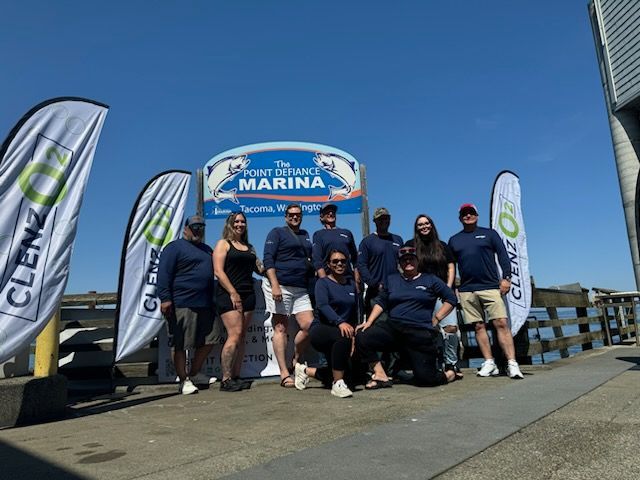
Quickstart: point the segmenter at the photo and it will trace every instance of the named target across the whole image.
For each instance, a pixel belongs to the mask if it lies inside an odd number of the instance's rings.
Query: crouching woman
[[[384,288],[375,299],[375,304],[366,322],[356,327],[356,347],[363,361],[368,362],[373,369],[372,379],[364,386],[368,390],[391,387],[392,383],[379,360],[378,352],[405,351],[411,363],[414,377],[414,383],[418,386],[434,386],[453,381],[456,377],[453,371],[443,371],[438,364],[438,323],[450,313],[457,302],[454,292],[440,279],[432,274],[419,272],[415,248],[404,246],[399,251],[399,274],[393,274],[388,277]],[[385,310],[388,314],[388,321],[375,324],[376,320]],[[433,314],[437,298],[442,299],[442,306]]]

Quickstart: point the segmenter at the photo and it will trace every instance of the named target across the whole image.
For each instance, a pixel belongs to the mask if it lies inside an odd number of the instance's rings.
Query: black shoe
[[[222,381],[220,385],[220,391],[231,392],[237,392],[242,390],[242,385],[241,387],[240,383],[233,379],[228,379],[223,381]]]
[[[254,380],[245,380],[238,377],[237,377],[233,379],[241,388],[241,390],[247,390],[251,388],[253,381]]]

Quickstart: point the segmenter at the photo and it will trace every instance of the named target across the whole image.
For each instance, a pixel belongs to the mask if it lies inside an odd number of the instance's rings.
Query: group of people
[[[262,263],[249,242],[246,217],[241,211],[228,215],[221,238],[213,250],[202,242],[206,223],[200,215],[187,218],[182,238],[168,244],[160,259],[157,292],[174,351],[174,362],[183,394],[195,393],[199,385],[213,382],[211,378],[199,373],[217,334],[213,319],[216,309],[228,334],[221,353],[222,391],[233,392],[250,388],[251,382],[240,378],[246,334],[256,302],[253,286],[253,272],[264,276],[262,284],[267,312],[272,315],[273,349],[280,373],[280,386],[305,390],[310,378],[317,378],[339,398],[350,397],[356,384],[363,383],[365,389],[389,388],[394,384],[386,354],[391,354],[412,373],[415,386],[441,385],[464,377],[458,366],[459,346],[457,307],[462,308],[464,323],[474,324],[477,342],[485,360],[476,375],[483,377],[499,375],[486,330],[486,321],[492,321],[507,362],[507,376],[516,379],[524,378],[517,363],[503,296],[509,291],[511,269],[507,252],[496,231],[478,226],[478,209],[472,204],[462,204],[458,216],[463,228],[446,243],[440,240],[433,218],[421,213],[415,220],[413,238],[407,241],[389,231],[391,217],[387,208],[377,208],[372,217],[377,230],[363,239],[357,249],[352,232],[337,226],[337,204],[326,203],[319,212],[323,228],[311,236],[301,227],[303,216],[301,205],[291,204],[285,209],[285,225],[271,229],[266,238]],[[309,343],[326,358],[326,366],[309,366],[302,360]],[[294,318],[299,328],[295,336],[293,359],[286,358],[288,319]],[[186,370],[185,349],[195,350],[190,368]],[[455,288],[456,265],[461,281]]]

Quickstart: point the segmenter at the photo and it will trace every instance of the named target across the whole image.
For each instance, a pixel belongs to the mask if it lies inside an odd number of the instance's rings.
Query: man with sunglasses
[[[271,313],[274,332],[272,341],[275,356],[280,370],[281,386],[288,388],[294,388],[294,380],[289,371],[288,365],[294,366],[300,359],[309,342],[309,329],[313,320],[313,309],[308,291],[310,282],[316,275],[311,261],[312,245],[307,231],[301,228],[302,216],[301,205],[291,204],[285,208],[285,226],[272,229],[266,237],[263,260],[266,276],[262,284],[267,312]],[[295,347],[293,362],[289,365],[286,360],[288,318],[293,314],[300,328],[294,340]]]
[[[347,229],[337,227],[337,216],[338,206],[333,203],[325,203],[320,210],[320,221],[324,228],[313,233],[313,263],[317,273],[318,278],[322,278],[326,276],[324,261],[330,251],[337,250],[343,253],[347,258],[347,270],[346,274],[354,277],[357,286],[359,283],[359,276],[356,269],[354,273],[358,254],[354,238],[352,232]]]
[[[506,307],[502,297],[510,290],[511,267],[508,255],[500,237],[495,230],[478,226],[478,211],[474,204],[466,203],[459,208],[459,219],[464,229],[449,239],[449,246],[457,263],[460,280],[458,292],[466,324],[474,324],[477,343],[485,361],[476,375],[486,377],[500,375],[494,359],[485,325],[485,316],[495,327],[498,341],[507,359],[507,375],[514,380],[524,378],[515,359],[515,348],[508,321]],[[496,255],[503,275],[499,275],[495,259]]]
[[[199,373],[214,344],[214,312],[213,305],[214,275],[212,261],[212,249],[204,243],[205,219],[198,215],[187,217],[184,226],[182,238],[169,243],[163,250],[158,267],[157,295],[161,302],[161,311],[167,322],[170,343],[174,351],[174,363],[180,382],[179,392],[184,395],[198,392],[197,385],[215,383],[215,378]],[[186,369],[186,349],[195,349],[189,372]]]

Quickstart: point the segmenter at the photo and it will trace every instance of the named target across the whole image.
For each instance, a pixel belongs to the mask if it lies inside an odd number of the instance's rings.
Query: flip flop
[[[394,385],[393,384],[392,380],[389,379],[384,381],[382,380],[372,378],[369,383],[364,386],[365,390],[374,390],[379,389],[390,388]],[[370,382],[375,382],[371,385]]]
[[[286,388],[295,388],[295,383],[294,378],[290,375],[281,380],[280,386]]]

